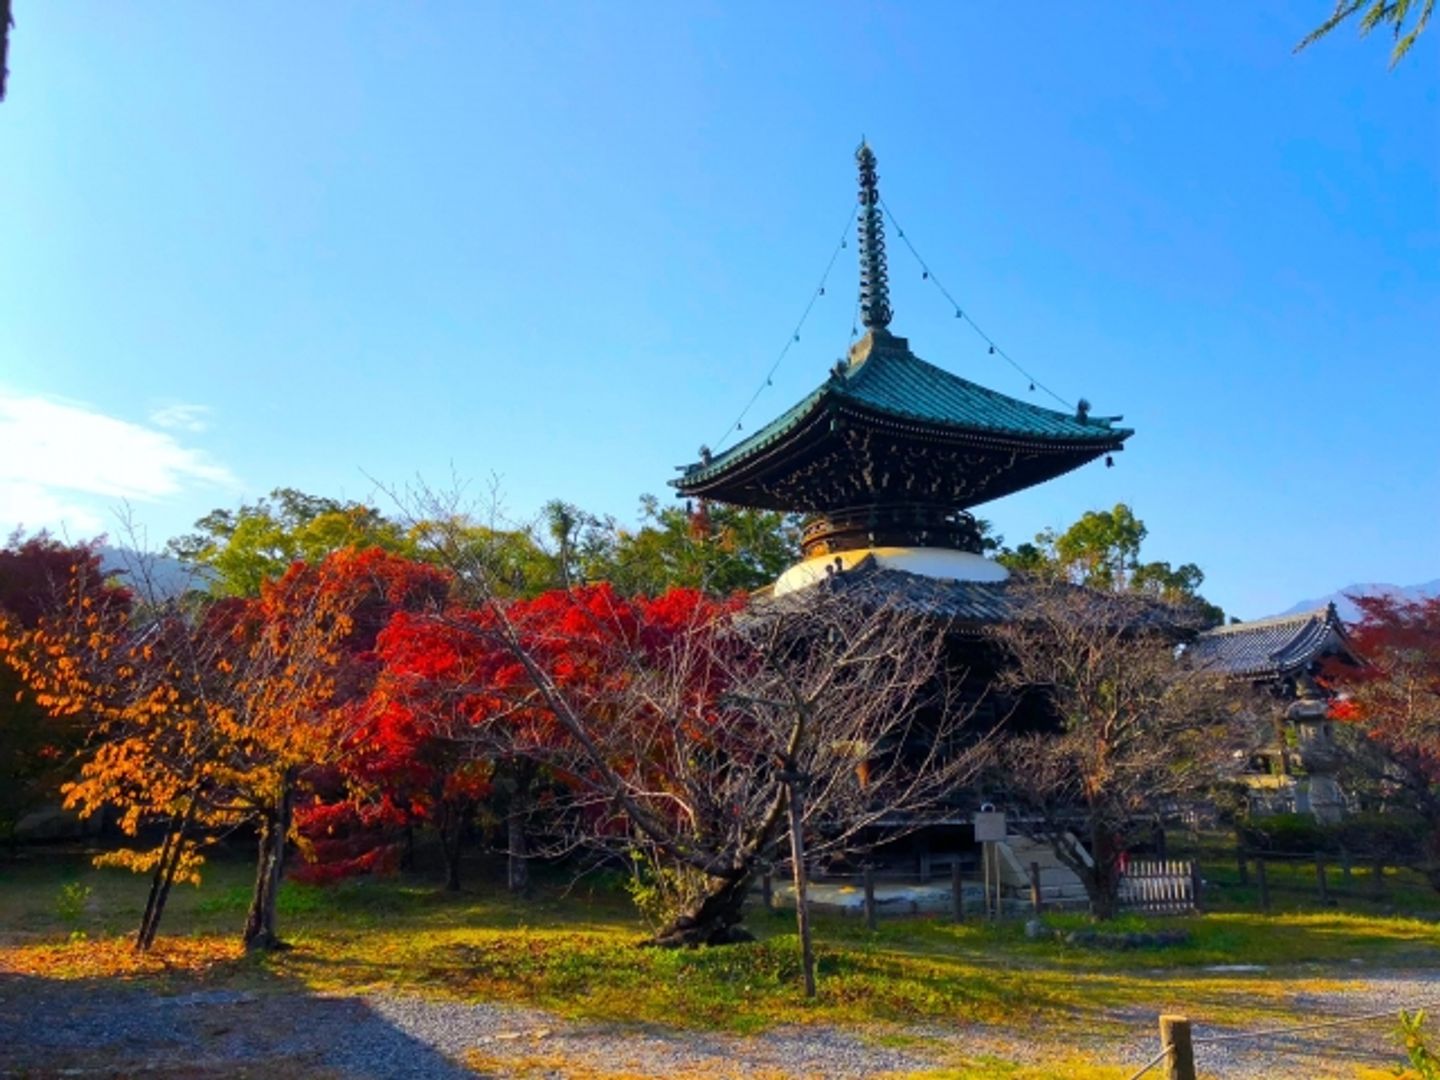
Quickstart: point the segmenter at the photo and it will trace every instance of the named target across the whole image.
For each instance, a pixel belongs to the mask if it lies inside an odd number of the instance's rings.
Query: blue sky
[[[73,537],[114,528],[113,508],[124,500],[155,546],[206,512],[282,486],[385,503],[375,484],[498,482],[510,515],[522,520],[553,496],[626,519],[705,443],[716,447],[790,336],[854,203],[853,150],[863,132],[877,150],[885,199],[937,275],[994,339],[1069,401],[1082,396],[1138,431],[1111,471],[1097,465],[981,509],[1012,542],[1124,499],[1150,526],[1149,557],[1200,563],[1210,598],[1248,618],[1355,581],[1423,582],[1440,573],[1440,29],[1390,72],[1387,40],[1345,27],[1298,57],[1290,47],[1329,11],[1329,0],[1227,5],[732,4],[158,4],[18,1],[9,94],[0,111],[0,526],[66,526]],[[1028,398],[1028,382],[984,351],[891,232],[893,326],[923,358],[1002,391]],[[749,431],[812,388],[849,344],[856,288],[852,241],[792,349],[744,422]]]

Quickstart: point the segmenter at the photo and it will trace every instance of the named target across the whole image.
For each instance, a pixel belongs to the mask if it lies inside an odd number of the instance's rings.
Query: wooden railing
[[[1122,876],[1119,891],[1119,901],[1122,908],[1131,911],[1162,914],[1181,914],[1200,910],[1200,893],[1197,867],[1193,861],[1167,860],[1131,860]]]

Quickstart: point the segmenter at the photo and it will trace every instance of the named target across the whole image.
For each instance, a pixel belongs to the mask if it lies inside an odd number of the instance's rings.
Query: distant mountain
[[[170,555],[140,552],[127,548],[102,545],[98,548],[103,568],[107,573],[117,575],[132,589],[142,597],[160,600],[182,595],[190,589],[203,589],[207,586],[203,577]]]
[[[1384,583],[1372,583],[1354,584],[1313,600],[1302,601],[1281,614],[1294,614],[1314,610],[1331,602],[1336,604],[1338,614],[1344,621],[1356,621],[1360,616],[1357,606],[1347,598],[1351,595],[1374,596],[1389,595],[1412,601],[1440,596],[1440,578],[1426,583],[1407,586],[1400,586]]]

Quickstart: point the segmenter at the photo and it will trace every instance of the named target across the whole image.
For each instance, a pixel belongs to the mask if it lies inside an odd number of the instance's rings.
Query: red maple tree
[[[1440,597],[1411,600],[1389,595],[1351,597],[1361,611],[1361,619],[1349,629],[1352,642],[1363,663],[1356,665],[1334,661],[1325,666],[1324,681],[1338,693],[1330,711],[1334,718],[1354,726],[1364,737],[1366,751],[1378,751],[1379,757],[1370,770],[1383,794],[1394,796],[1401,807],[1418,812],[1428,826],[1423,867],[1433,886],[1440,889]],[[1363,765],[1370,755],[1357,755]]]

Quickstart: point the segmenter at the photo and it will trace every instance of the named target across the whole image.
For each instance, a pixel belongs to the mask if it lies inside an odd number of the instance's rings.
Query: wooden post
[[[989,841],[982,844],[983,891],[983,911],[986,919],[993,918],[991,880],[992,870],[990,852],[992,845]]]
[[[864,907],[864,913],[866,928],[872,931],[876,930],[876,908],[874,871],[872,867],[867,865],[863,871]]]
[[[792,776],[787,785],[793,880],[796,905],[797,928],[801,946],[802,971],[806,998],[814,998],[816,994],[815,967],[808,906],[808,883],[806,874],[803,830],[804,810],[801,782]]]
[[[1191,882],[1192,902],[1194,911],[1198,914],[1203,912],[1202,880],[1198,860],[1193,860],[1189,862]]]
[[[951,863],[952,913],[953,920],[956,924],[963,922],[965,913],[964,908],[964,896],[960,861],[958,857]]]
[[[1168,1080],[1197,1080],[1190,1022],[1185,1016],[1165,1014],[1159,1017],[1161,1049],[1167,1052],[1163,1062],[1164,1068],[1163,1076]]]
[[[995,918],[999,921],[1003,916],[1003,886],[999,842],[992,843],[993,878],[995,893]]]
[[[1030,886],[1032,910],[1037,917],[1042,911],[1042,904],[1040,880],[1040,869],[1037,861],[1032,861],[1029,865]]]
[[[1323,853],[1318,851],[1315,854],[1315,866],[1319,899],[1322,905],[1329,906],[1330,900],[1326,869]]]
[[[1239,884],[1243,886],[1249,884],[1249,879],[1244,830],[1242,824],[1236,823],[1236,853]]]
[[[1340,854],[1341,856],[1341,866],[1342,878],[1347,885],[1352,881],[1352,858],[1348,849],[1342,846]]]
[[[1384,858],[1377,858],[1372,861],[1372,880],[1371,884],[1373,895],[1377,898],[1384,896]]]
[[[762,890],[763,904],[766,911],[770,912],[774,910],[773,885],[772,874],[767,871],[762,877]]]
[[[1270,909],[1270,898],[1266,870],[1266,861],[1263,855],[1256,858],[1255,862],[1256,872],[1256,880],[1259,892],[1261,910],[1268,913]]]

